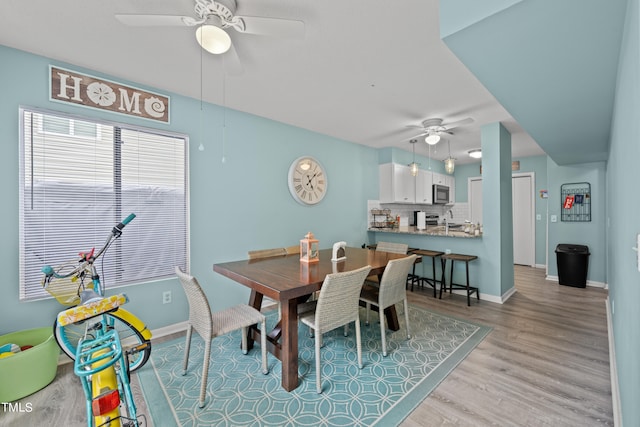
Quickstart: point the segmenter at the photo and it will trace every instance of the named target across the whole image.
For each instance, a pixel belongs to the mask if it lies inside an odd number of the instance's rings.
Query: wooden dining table
[[[212,270],[252,289],[248,304],[260,310],[264,296],[281,303],[281,319],[273,330],[267,333],[267,350],[282,362],[282,387],[289,392],[298,387],[298,325],[297,306],[308,299],[310,295],[319,290],[327,274],[354,270],[367,265],[371,266],[371,275],[381,275],[390,260],[402,258],[408,255],[357,248],[346,247],[346,260],[336,262],[331,261],[332,249],[319,250],[319,262],[309,264],[301,262],[298,254],[285,255],[249,260],[244,260],[214,264]],[[391,307],[385,311],[388,327],[393,330],[399,330],[399,325],[395,308]],[[259,342],[261,331],[254,327],[249,330],[249,346],[255,341]]]

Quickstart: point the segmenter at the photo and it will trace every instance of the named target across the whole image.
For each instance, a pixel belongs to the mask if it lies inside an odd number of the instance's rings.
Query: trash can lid
[[[560,253],[581,254],[590,255],[588,246],[584,245],[572,244],[558,244],[555,251],[556,253]]]

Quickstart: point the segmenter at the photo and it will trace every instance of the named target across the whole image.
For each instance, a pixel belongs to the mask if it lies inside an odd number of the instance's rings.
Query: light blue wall
[[[0,304],[0,334],[20,329],[50,325],[61,306],[51,300],[23,303],[18,301],[18,224],[19,150],[18,107],[22,105],[67,112],[92,118],[99,118],[188,134],[190,138],[190,199],[191,269],[204,285],[214,310],[247,300],[248,289],[213,272],[212,263],[244,258],[248,250],[297,244],[307,231],[313,231],[319,239],[321,247],[328,248],[336,241],[344,240],[351,245],[359,245],[366,240],[366,201],[378,196],[378,154],[376,150],[232,110],[226,112],[226,163],[222,164],[222,110],[219,106],[204,104],[204,130],[200,126],[200,101],[171,94],[171,125],[162,125],[110,113],[50,102],[48,98],[48,67],[50,63],[97,76],[101,73],[0,46],[0,79],[3,97],[0,101],[0,175],[2,179],[0,217],[4,227],[0,265],[3,276]],[[124,288],[130,298],[129,309],[140,316],[153,329],[186,320],[187,308],[185,299],[177,280],[172,279]],[[301,206],[290,196],[287,185],[287,175],[290,164],[301,155],[313,155],[325,166],[328,176],[328,193],[322,203],[314,207]],[[173,303],[164,305],[160,301],[164,290],[173,290]],[[125,82],[111,76],[101,76],[151,90],[139,82]],[[204,151],[197,150],[201,141],[205,147]],[[106,231],[113,225],[105,224]]]
[[[548,248],[548,275],[557,277],[557,266],[555,250],[558,244],[564,243],[585,245],[589,247],[590,252],[588,274],[587,279],[602,284],[606,283],[606,238],[605,228],[606,196],[605,188],[606,166],[604,162],[567,166],[559,166],[549,158],[547,162],[548,180],[550,184],[548,204],[549,218],[554,215],[558,218],[556,223],[549,221],[548,228],[549,243]],[[561,184],[586,182],[591,184],[591,222],[561,222],[562,205],[560,190]]]
[[[637,329],[640,324],[640,273],[637,266],[636,253],[631,248],[637,246],[636,236],[640,231],[640,170],[638,164],[640,157],[640,62],[640,0],[629,0],[618,74],[606,183],[607,198],[603,200],[607,207],[608,226],[606,230],[608,243],[607,247],[609,295],[614,334],[615,350],[622,414],[622,423],[626,426],[636,425],[640,419],[640,406],[637,401],[640,394],[640,365],[637,358],[640,353],[640,334]]]

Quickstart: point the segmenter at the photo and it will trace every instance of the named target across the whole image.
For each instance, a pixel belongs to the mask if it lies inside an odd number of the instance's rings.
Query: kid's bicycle
[[[74,362],[74,373],[80,377],[85,394],[89,426],[139,426],[136,409],[130,387],[129,378],[130,373],[144,365],[149,358],[151,350],[151,333],[140,319],[120,306],[129,301],[124,293],[106,297],[95,262],[122,233],[122,229],[136,216],[131,214],[113,228],[102,248],[95,254],[95,248],[88,252],[79,254],[81,259],[68,262],[54,269],[47,265],[41,269],[44,274],[43,287],[62,304],[74,306],[59,313],[54,323],[54,336],[59,346]]]

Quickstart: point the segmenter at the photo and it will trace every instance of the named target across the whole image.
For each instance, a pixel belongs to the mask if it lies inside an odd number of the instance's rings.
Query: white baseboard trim
[[[542,269],[546,269],[546,264],[536,264],[532,267]]]
[[[607,327],[608,331],[609,353],[610,371],[611,380],[612,400],[614,422],[614,426],[621,426],[622,414],[619,393],[619,387],[617,369],[614,337],[613,330],[613,322],[609,296],[606,301]]]
[[[586,285],[591,287],[595,287],[605,289],[609,288],[607,284],[603,282],[599,282],[587,280]],[[545,278],[546,280],[551,281],[558,282],[559,280],[558,276],[554,276],[548,275]]]
[[[155,329],[151,331],[152,335],[152,340],[166,336],[176,333],[181,332],[186,330],[188,322],[184,321],[178,323]],[[73,362],[65,353],[61,351],[58,361],[58,366],[68,363]]]
[[[480,291],[480,301],[487,301],[502,304],[506,302],[516,291],[515,287],[509,290],[504,294],[502,296],[498,296],[483,294]],[[453,289],[453,293],[457,295],[466,296],[466,290],[462,289]],[[477,302],[475,294],[471,296],[472,302],[475,298]]]

